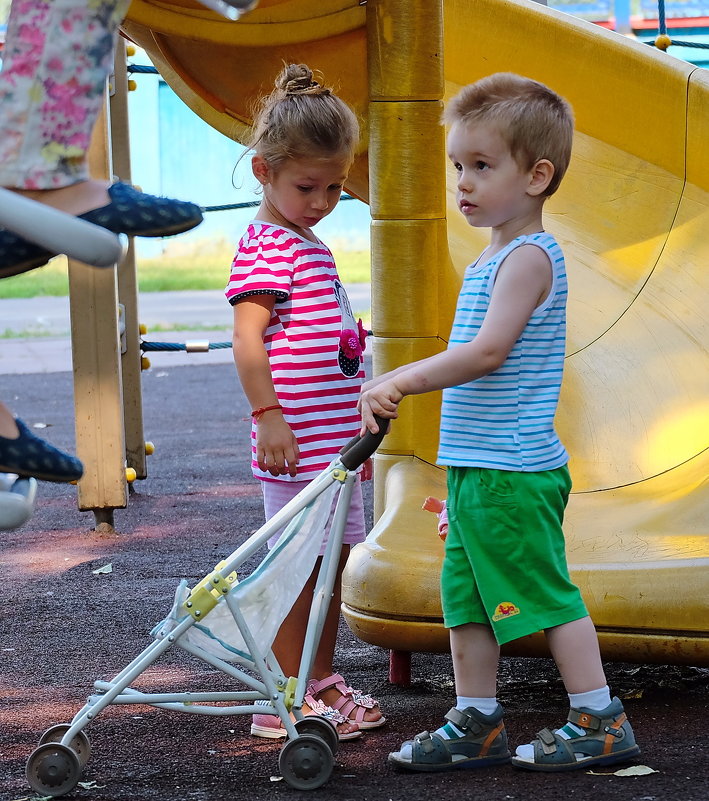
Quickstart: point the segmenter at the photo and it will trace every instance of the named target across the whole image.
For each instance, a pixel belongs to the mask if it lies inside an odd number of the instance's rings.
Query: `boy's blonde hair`
[[[574,123],[572,110],[567,101],[542,83],[511,73],[495,73],[465,87],[449,101],[444,112],[444,123],[449,124],[493,123],[509,147],[512,155],[523,170],[530,170],[540,159],[547,159],[554,165],[554,174],[543,195],[550,196],[556,191],[567,169],[571,155]]]
[[[275,89],[261,101],[254,118],[253,134],[249,144],[268,164],[272,169],[276,169],[286,161],[295,158],[340,157],[352,162],[359,137],[359,126],[356,116],[350,107],[330,90],[314,80],[312,70],[304,64],[286,64],[275,81]]]

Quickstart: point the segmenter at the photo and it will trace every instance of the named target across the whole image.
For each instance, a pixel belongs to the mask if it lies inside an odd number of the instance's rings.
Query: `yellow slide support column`
[[[438,352],[446,346],[440,337],[441,325],[449,326],[437,310],[446,305],[443,277],[449,264],[445,215],[444,130],[441,124],[442,100],[444,89],[442,59],[442,5],[435,0],[412,4],[406,0],[376,0],[367,4],[370,142],[369,154],[372,266],[372,324],[374,331],[374,371],[376,375]],[[437,447],[440,398],[438,393],[407,399],[376,459],[375,516],[379,517],[391,504],[391,492],[397,493],[397,483],[388,480],[391,470],[415,471],[417,461],[434,462]],[[358,610],[367,611],[369,595],[377,598],[379,613],[386,598],[396,593],[402,573],[397,538],[409,536],[398,521],[392,529],[381,519],[367,541],[352,552],[343,580],[343,610],[350,627],[358,634]],[[392,657],[392,672],[396,672],[397,657]],[[413,423],[426,420],[425,427]],[[405,663],[411,655],[400,655]]]

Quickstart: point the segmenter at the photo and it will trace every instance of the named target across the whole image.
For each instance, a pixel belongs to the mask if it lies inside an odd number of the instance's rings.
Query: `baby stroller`
[[[26,776],[33,790],[43,796],[61,796],[75,788],[90,754],[90,744],[84,728],[110,704],[139,704],[195,714],[220,715],[260,713],[278,715],[288,736],[279,756],[279,769],[286,783],[297,789],[315,789],[326,783],[332,773],[339,736],[327,719],[302,713],[305,690],[332,593],[357,468],[374,453],[386,433],[387,421],[379,420],[379,433],[352,440],[332,463],[280,511],[191,589],[181,581],[170,614],[152,630],[154,641],[112,680],[94,682],[95,691],[69,724],[56,725],[47,730],[27,761]],[[145,692],[129,686],[172,647],[178,647],[241,683],[243,690],[224,692]],[[298,677],[285,677],[271,648],[278,629],[311,575],[324,538],[328,538],[316,583]],[[239,568],[285,525],[278,541],[252,573],[241,580],[236,577]],[[327,525],[334,504],[335,508],[329,532]]]

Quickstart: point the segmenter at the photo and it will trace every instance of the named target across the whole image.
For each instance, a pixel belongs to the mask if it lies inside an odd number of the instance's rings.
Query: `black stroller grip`
[[[375,435],[368,431],[362,436],[358,436],[354,438],[341,449],[341,463],[349,470],[355,470],[374,454],[381,443],[388,430],[389,420],[375,415],[375,421],[379,427],[379,431]]]

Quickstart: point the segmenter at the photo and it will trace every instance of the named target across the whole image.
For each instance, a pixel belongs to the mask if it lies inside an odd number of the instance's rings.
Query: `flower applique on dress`
[[[343,373],[349,377],[353,377],[358,374],[365,350],[366,332],[363,327],[361,319],[357,323],[358,329],[345,329],[341,332],[338,362]]]
[[[359,373],[364,354],[367,333],[360,318],[355,324],[354,316],[344,288],[339,280],[335,280],[334,289],[337,300],[340,307],[343,327],[339,341],[338,363],[343,375],[351,378],[356,377]]]

